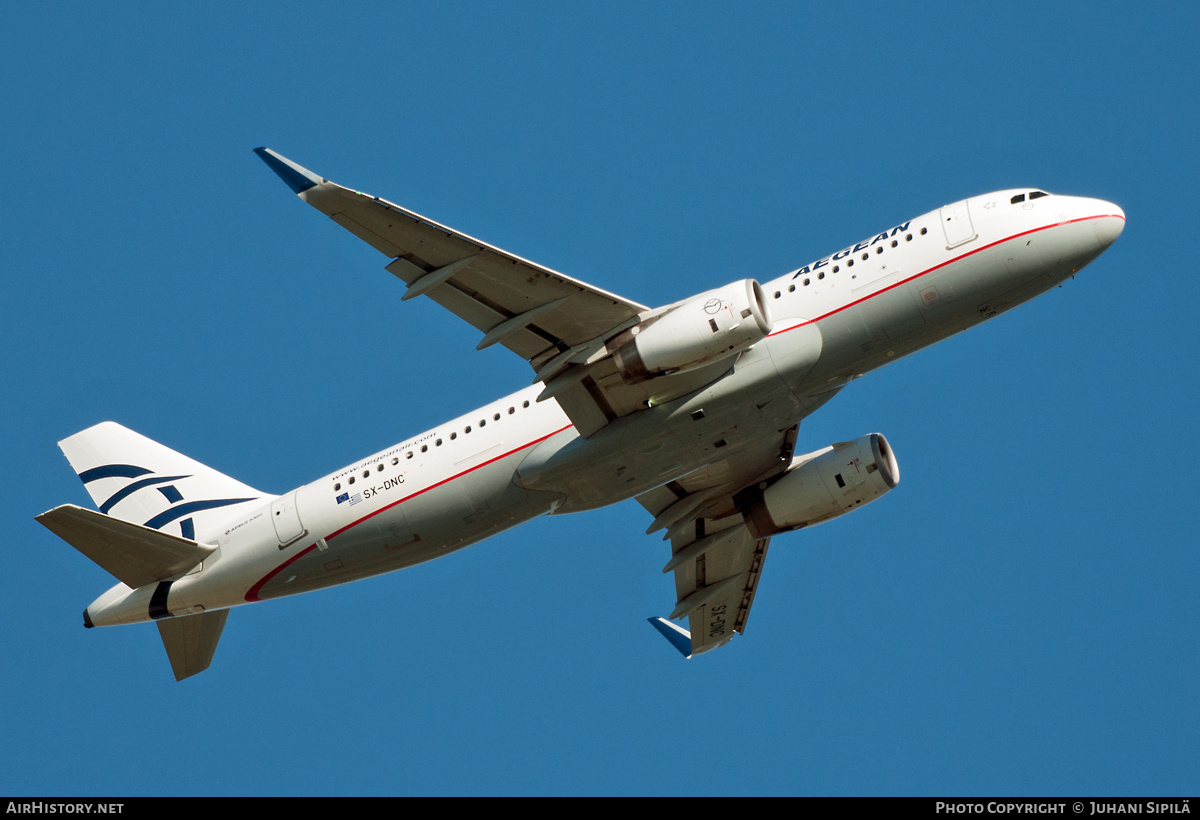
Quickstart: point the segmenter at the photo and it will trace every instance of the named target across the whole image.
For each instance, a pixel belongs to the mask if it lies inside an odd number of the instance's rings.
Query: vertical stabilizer
[[[236,514],[235,506],[262,501],[264,494],[236,480],[113,422],[103,422],[61,441],[59,445],[100,511],[116,518],[192,540],[203,540],[223,522]]]

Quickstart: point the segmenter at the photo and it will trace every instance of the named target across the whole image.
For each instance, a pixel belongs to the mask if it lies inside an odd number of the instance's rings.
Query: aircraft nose
[[[1125,214],[1121,208],[1111,203],[1104,203],[1105,209],[1102,215],[1092,221],[1092,226],[1098,240],[1103,248],[1110,246],[1122,232],[1125,226]]]

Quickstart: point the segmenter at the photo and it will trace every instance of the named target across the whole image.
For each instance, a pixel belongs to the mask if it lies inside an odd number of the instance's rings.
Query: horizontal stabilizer
[[[170,618],[156,621],[177,682],[203,671],[210,665],[230,610],[226,609],[182,617]]]
[[[39,522],[132,589],[179,575],[191,569],[214,551],[213,547],[73,505],[63,505],[35,517]]]
[[[692,654],[692,645],[690,632],[662,617],[651,617],[646,620],[657,630],[686,658],[690,658]]]

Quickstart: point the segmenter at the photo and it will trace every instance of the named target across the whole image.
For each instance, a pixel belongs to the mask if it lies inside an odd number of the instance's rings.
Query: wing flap
[[[794,448],[799,428],[795,426],[782,431],[778,438],[732,455],[670,483],[638,496],[637,501],[655,517],[650,530],[666,528],[671,540],[672,556],[662,570],[674,574],[676,601],[671,618],[688,618],[692,656],[719,648],[744,631],[757,590],[770,539],[751,535],[733,498],[740,490],[784,470]],[[662,623],[655,623],[656,628],[676,645],[679,638],[664,631]]]
[[[428,297],[433,301],[486,334],[491,330],[517,314],[513,310],[521,310],[525,305],[519,305],[511,310],[498,305],[492,300],[484,298],[478,291],[470,292],[460,288],[456,280],[448,287],[437,288],[428,293]],[[523,327],[501,341],[501,345],[527,360],[532,360],[551,351],[557,352],[558,337],[549,338]]]
[[[179,575],[193,568],[213,552],[216,548],[73,505],[63,505],[35,517],[39,522],[132,589]]]
[[[707,549],[689,560],[682,561],[674,570],[679,617],[686,615],[689,621],[693,655],[713,650],[727,643],[735,633],[743,633],[756,592],[770,539],[756,539],[737,516],[735,522],[726,527]],[[672,540],[673,549],[677,554],[699,540],[694,532]],[[718,523],[705,521],[709,525]]]

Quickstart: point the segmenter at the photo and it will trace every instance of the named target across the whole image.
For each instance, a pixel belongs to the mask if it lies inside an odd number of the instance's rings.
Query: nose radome
[[[1105,209],[1099,217],[1092,220],[1092,226],[1096,236],[1102,247],[1106,248],[1113,243],[1122,232],[1125,226],[1125,214],[1121,208],[1111,203],[1104,203]]]

